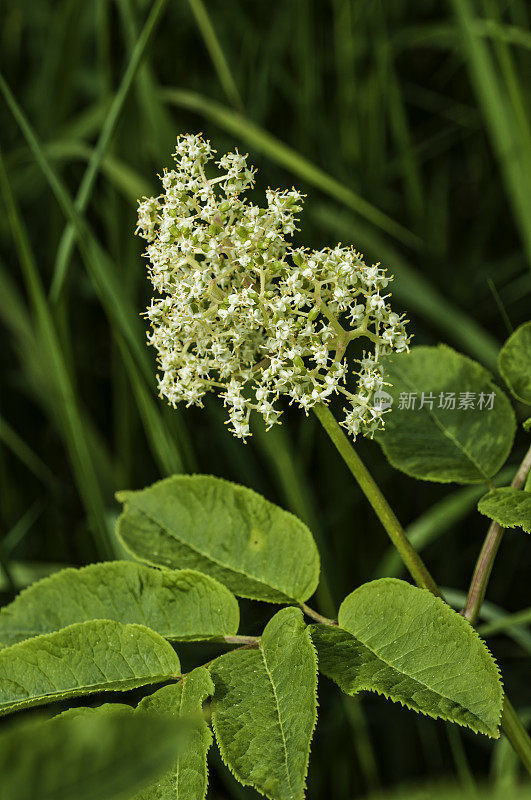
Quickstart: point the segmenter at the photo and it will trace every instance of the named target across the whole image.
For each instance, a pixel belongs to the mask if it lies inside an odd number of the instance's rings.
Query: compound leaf
[[[139,625],[124,625],[114,621],[101,620],[71,625],[61,631],[36,637],[19,643],[0,651],[0,714],[61,699],[103,691],[122,691],[152,683],[162,682],[180,675],[179,660],[171,645],[154,631]]]
[[[124,510],[118,522],[117,532],[127,549],[141,561],[165,567],[189,567],[209,574],[223,583],[236,594],[248,598],[273,602],[302,602],[312,595],[317,585],[319,573],[319,558],[316,546],[309,529],[298,519],[249,489],[215,477],[178,475],[163,480],[140,491],[118,493],[117,498],[124,503]]]
[[[179,721],[150,714],[136,715],[115,711],[103,714],[61,715],[51,720],[25,720],[8,726],[0,735],[0,773],[2,777],[2,797],[9,800],[118,800],[128,797],[162,772],[182,748],[183,730]]]
[[[258,791],[273,800],[301,800],[304,795],[310,743],[316,719],[316,656],[309,632],[298,609],[288,607],[278,612],[266,626],[258,649],[239,650],[224,655],[215,660],[210,668],[215,687],[212,715],[213,726],[223,760],[241,783],[255,787]]]
[[[531,533],[531,492],[519,490],[512,487],[503,487],[491,491],[480,499],[478,503],[478,510],[483,514],[499,523],[503,528],[512,528],[521,527],[526,533]]]
[[[501,374],[514,397],[524,403],[531,405],[531,320],[518,327],[508,339],[501,350],[498,359],[498,366]]]
[[[490,373],[477,363],[445,345],[434,347],[414,347],[411,352],[385,358],[385,364],[391,385],[392,409],[386,416],[386,429],[377,435],[377,439],[391,464],[414,478],[439,482],[477,483],[486,481],[502,467],[511,449],[516,428],[515,416],[508,398],[493,382]]]
[[[344,692],[351,695],[364,690],[373,691],[418,712],[457,723],[497,739],[502,706],[503,692],[496,663],[485,645],[469,623],[440,599],[401,580],[385,578],[365,584],[346,597],[339,610],[339,628],[319,625],[312,627],[312,635],[318,651],[320,670],[335,681]]]
[[[169,769],[153,784],[135,796],[135,800],[204,800],[208,785],[207,754],[212,742],[212,734],[203,717],[202,706],[207,697],[213,695],[214,685],[207,668],[199,667],[185,676],[177,683],[163,687],[140,702],[137,711],[163,713],[177,717],[187,717],[190,721],[185,748]]]
[[[124,561],[95,564],[79,569],[68,568],[37,582],[19,594],[13,602],[0,610],[0,641],[8,645],[45,633],[56,631],[75,623],[96,619],[109,619],[124,623],[144,624],[170,640],[195,640],[236,634],[239,622],[239,611],[236,599],[226,587],[203,573],[190,570],[160,570]]]

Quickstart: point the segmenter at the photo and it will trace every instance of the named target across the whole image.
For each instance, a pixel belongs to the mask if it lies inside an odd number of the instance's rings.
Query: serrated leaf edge
[[[294,800],[304,800],[305,795],[306,783],[309,767],[309,760],[313,735],[317,724],[318,712],[318,657],[317,650],[311,636],[310,626],[305,626],[305,634],[307,635],[311,650],[313,654],[316,678],[313,690],[313,697],[315,704],[315,711],[313,724],[308,744],[308,758],[306,764],[306,768],[303,777],[303,793],[300,798],[294,798]],[[217,717],[214,703],[212,709],[211,722],[219,752],[223,762],[230,772],[241,785],[246,786],[251,786],[260,794],[270,800],[279,800],[276,797],[261,790],[251,782],[244,779],[232,766],[228,760],[220,739],[217,727]],[[261,644],[257,649],[261,651],[262,658],[266,664]],[[282,731],[282,726],[277,702],[277,711],[279,718],[279,723]],[[273,692],[276,700],[276,694],[273,683],[270,679],[273,688]],[[286,755],[285,740],[283,735],[284,750]],[[266,669],[268,678],[270,678],[269,670]],[[214,659],[213,663],[224,656],[219,656],[218,659]],[[286,764],[287,775],[289,775],[289,771]],[[213,698],[215,701],[215,694]]]
[[[459,620],[468,627],[473,636],[483,645],[486,654],[495,668],[501,693],[501,700],[496,731],[494,734],[475,727],[471,724],[445,718],[439,714],[434,713],[417,708],[411,705],[407,701],[392,697],[386,692],[371,686],[361,687],[358,691],[369,691],[385,697],[393,702],[397,702],[409,709],[425,715],[434,719],[441,719],[470,729],[475,733],[480,733],[496,740],[500,737],[499,727],[501,721],[503,706],[503,682],[501,672],[495,659],[485,642],[479,635],[475,628],[463,617],[456,612],[441,598],[435,596],[426,588],[414,587],[421,591],[427,593],[438,603],[454,612]],[[435,691],[427,685],[403,672],[385,660],[364,642],[345,628],[338,626],[340,630],[344,631],[358,641],[378,659],[394,670],[417,682],[417,683],[430,691]],[[382,578],[378,582],[391,584],[404,583],[398,579],[392,578]],[[453,700],[440,693],[439,694],[446,699]],[[339,683],[331,678],[340,689]]]
[[[518,334],[520,330],[528,326],[531,326],[531,320],[523,323],[515,329],[504,343],[498,355],[497,362],[498,369],[508,389],[515,399],[527,406],[531,405],[531,402],[527,399],[525,399],[514,390],[512,382],[508,380],[506,371],[502,366],[502,356],[509,342]]]
[[[83,574],[93,571],[97,568],[125,564],[133,564],[137,566],[143,566],[158,572],[198,574],[202,579],[213,582],[221,590],[234,599],[237,608],[238,622],[235,631],[227,631],[223,634],[207,637],[199,635],[192,635],[185,637],[176,637],[163,634],[142,623],[122,623],[118,620],[113,620],[106,617],[94,617],[89,620],[84,620],[70,624],[82,624],[87,622],[100,621],[120,622],[120,624],[136,624],[149,629],[169,642],[189,642],[218,640],[225,635],[236,635],[239,628],[240,618],[240,610],[234,593],[220,581],[207,573],[191,568],[169,568],[146,562],[138,559],[134,562],[115,560],[96,562],[80,567],[67,567],[44,577],[23,588],[10,603],[0,607],[0,618],[16,601],[28,594],[32,594],[35,587],[53,583],[61,576],[66,573]],[[0,651],[7,648],[39,637],[64,630],[71,625],[64,626],[64,627],[29,635],[11,645],[7,645],[0,641]],[[16,632],[23,633],[22,629]]]
[[[209,776],[208,753],[214,741],[214,737],[210,725],[203,719],[205,727],[204,729],[208,735],[208,743],[206,744],[203,761],[203,765],[205,770],[205,789],[201,797],[197,797],[196,800],[205,800],[208,792],[209,784]],[[212,697],[215,689],[214,683],[207,667],[200,666],[188,673],[181,675],[176,684],[180,683],[184,685],[192,673],[197,670],[206,670],[210,681],[211,687],[210,691],[205,691],[201,696],[201,705],[205,702],[207,698]],[[143,710],[141,707],[142,702],[148,697],[142,699],[132,711],[141,713]],[[179,710],[182,711],[183,693],[181,695],[181,706]],[[178,785],[176,781],[176,792]],[[178,794],[175,799],[178,800]]]
[[[480,508],[480,503],[490,495],[498,489],[496,489],[488,492],[480,498],[477,504],[477,509],[479,513],[498,524],[502,529],[516,529],[520,528],[527,533],[531,533],[531,523],[528,527],[525,523],[517,522],[519,523],[502,523],[490,514]],[[500,488],[511,488],[509,487],[497,487]],[[528,494],[531,496],[531,492],[526,492]],[[523,489],[518,491],[525,492]]]
[[[379,436],[378,441],[388,462],[392,467],[414,479],[432,483],[438,483],[442,484],[455,483],[462,485],[473,485],[488,482],[492,475],[487,475],[476,463],[453,436],[449,435],[446,430],[427,408],[426,413],[431,416],[443,434],[452,440],[481,473],[477,480],[467,479],[443,478],[439,476],[429,477],[423,477],[415,474],[397,463],[394,458],[390,457],[384,444],[385,436]],[[435,346],[422,345],[414,347],[414,352],[437,349],[447,350],[465,359],[473,365],[483,371],[489,382],[495,387],[499,389],[507,400],[509,409],[511,413],[513,422],[513,435],[505,453],[502,465],[508,458],[513,442],[516,429],[516,417],[509,399],[495,381],[491,373],[479,363],[444,343],[439,343]]]
[[[64,699],[79,697],[106,691],[119,692],[172,680],[178,679],[181,675],[171,674],[150,676],[145,679],[139,679],[131,678],[123,682],[130,684],[121,688],[107,688],[101,684],[91,684],[89,688],[78,691],[73,690],[51,693],[37,698],[21,700],[9,705],[0,705],[0,717],[21,709],[32,708],[44,705]],[[4,653],[27,644],[28,641],[36,641],[43,638],[56,635],[60,632],[67,631],[72,628],[91,625],[95,622],[107,622],[127,628],[139,628],[159,638],[165,644],[171,647],[168,641],[155,631],[148,627],[137,623],[120,623],[113,620],[101,619],[103,620],[90,620],[70,625],[58,631],[43,634],[22,641],[5,648],[0,652]],[[177,653],[173,651],[176,657],[180,667],[180,663]]]
[[[146,488],[152,488],[171,480],[176,477],[180,479],[211,478],[218,482],[223,483],[249,494],[274,507],[295,520],[300,525],[304,526],[310,535],[310,539],[313,545],[318,567],[315,585],[310,593],[298,598],[288,596],[276,587],[272,586],[257,578],[220,562],[209,554],[205,554],[198,548],[178,540],[180,544],[195,552],[205,559],[211,561],[227,571],[236,573],[278,593],[283,599],[278,601],[261,599],[239,591],[228,590],[237,596],[257,601],[290,605],[304,602],[312,596],[319,582],[320,568],[320,556],[312,533],[308,526],[294,514],[264,498],[261,494],[243,485],[209,474],[195,473],[188,475],[170,476],[155,482]],[[127,552],[140,562],[162,569],[170,569],[147,559],[139,557],[124,540],[120,531],[123,512],[118,519],[116,527],[116,534]],[[123,503],[124,513],[128,502],[130,503],[136,494],[144,490],[122,490],[115,493],[116,500]],[[136,509],[154,522],[173,539],[171,532],[152,515],[146,513],[142,508]]]

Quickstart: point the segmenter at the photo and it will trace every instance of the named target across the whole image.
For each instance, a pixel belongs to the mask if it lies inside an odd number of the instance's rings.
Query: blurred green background
[[[257,198],[268,185],[301,187],[308,195],[297,243],[317,247],[349,242],[394,273],[393,303],[408,314],[416,344],[444,341],[495,371],[498,348],[511,331],[530,316],[531,276],[531,8],[526,0],[391,0],[209,0],[53,0],[1,0],[1,12],[0,309],[0,588],[4,602],[27,583],[66,564],[78,565],[116,555],[112,532],[118,509],[112,495],[119,488],[138,488],[176,471],[211,473],[244,483],[298,514],[311,526],[322,553],[324,579],[315,604],[331,615],[344,595],[363,582],[381,574],[404,575],[374,515],[314,419],[288,410],[282,427],[265,434],[258,424],[246,446],[226,432],[221,404],[213,399],[205,409],[171,411],[155,396],[154,354],[146,348],[142,311],[150,297],[141,243],[134,235],[137,196],[158,193],[156,173],[169,164],[176,134],[203,131],[220,153],[238,146],[258,169]],[[468,785],[485,778],[509,792],[518,770],[509,747],[418,716],[375,696],[347,700],[322,679],[319,723],[310,767],[309,798],[350,798],[405,781],[444,778]],[[451,589],[447,598],[459,607],[487,526],[474,507],[485,488],[420,484],[389,468],[377,444],[360,440],[358,447],[440,584]],[[484,623],[529,605],[529,542],[516,532],[505,537],[484,608]],[[520,713],[531,721],[528,671],[531,633],[521,626],[488,638]],[[211,798],[257,797],[237,786],[213,758]],[[271,609],[245,607],[242,632],[257,633]],[[510,463],[497,482],[509,481],[527,443],[519,432]],[[190,663],[201,663],[209,654],[198,646],[188,647]]]

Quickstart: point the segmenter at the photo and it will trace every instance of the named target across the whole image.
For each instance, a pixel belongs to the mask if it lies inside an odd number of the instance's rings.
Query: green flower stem
[[[462,615],[474,625],[477,621],[481,606],[483,602],[495,558],[503,536],[504,530],[497,522],[493,521],[489,527],[483,546],[478,557],[469,589],[466,604]],[[511,484],[514,489],[523,489],[527,476],[531,469],[531,446],[525,456]]]
[[[427,589],[437,596],[441,596],[438,587],[418,553],[414,549],[407,537],[403,528],[374,480],[329,409],[323,405],[314,406],[314,412],[340,454],[376,513],[407,568],[419,587]]]
[[[369,501],[418,586],[427,589],[437,596],[442,596],[435,582],[420,557],[407,538],[405,532],[372,477],[328,408],[322,405],[316,405],[313,410]],[[513,706],[505,694],[501,723],[501,728],[529,773],[531,774],[531,739],[519,719]],[[531,465],[531,447],[513,482],[521,480],[518,489],[522,486]]]

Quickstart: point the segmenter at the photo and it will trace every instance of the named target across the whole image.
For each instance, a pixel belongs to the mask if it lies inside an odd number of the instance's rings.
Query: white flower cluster
[[[160,393],[174,406],[180,402],[199,405],[207,392],[216,391],[223,399],[234,435],[248,437],[250,410],[259,411],[268,427],[280,421],[279,396],[285,396],[305,411],[339,393],[346,398],[344,426],[355,437],[359,431],[370,436],[382,425],[382,410],[373,395],[385,385],[380,356],[392,349],[399,352],[409,347],[403,319],[391,310],[384,292],[391,279],[379,265],[367,266],[359,253],[346,246],[317,251],[289,246],[303,202],[299,191],[267,190],[265,208],[252,204],[242,193],[253,184],[254,171],[239,152],[226,154],[214,163],[220,170],[209,178],[215,151],[200,135],[179,136],[174,156],[176,167],[162,174],[162,195],[139,202],[137,232],[149,242],[146,253],[150,263],[150,278],[158,295],[146,312],[152,328],[147,339],[158,351]],[[372,345],[371,352],[359,351],[350,371],[345,357],[348,345],[356,339],[365,339]]]

